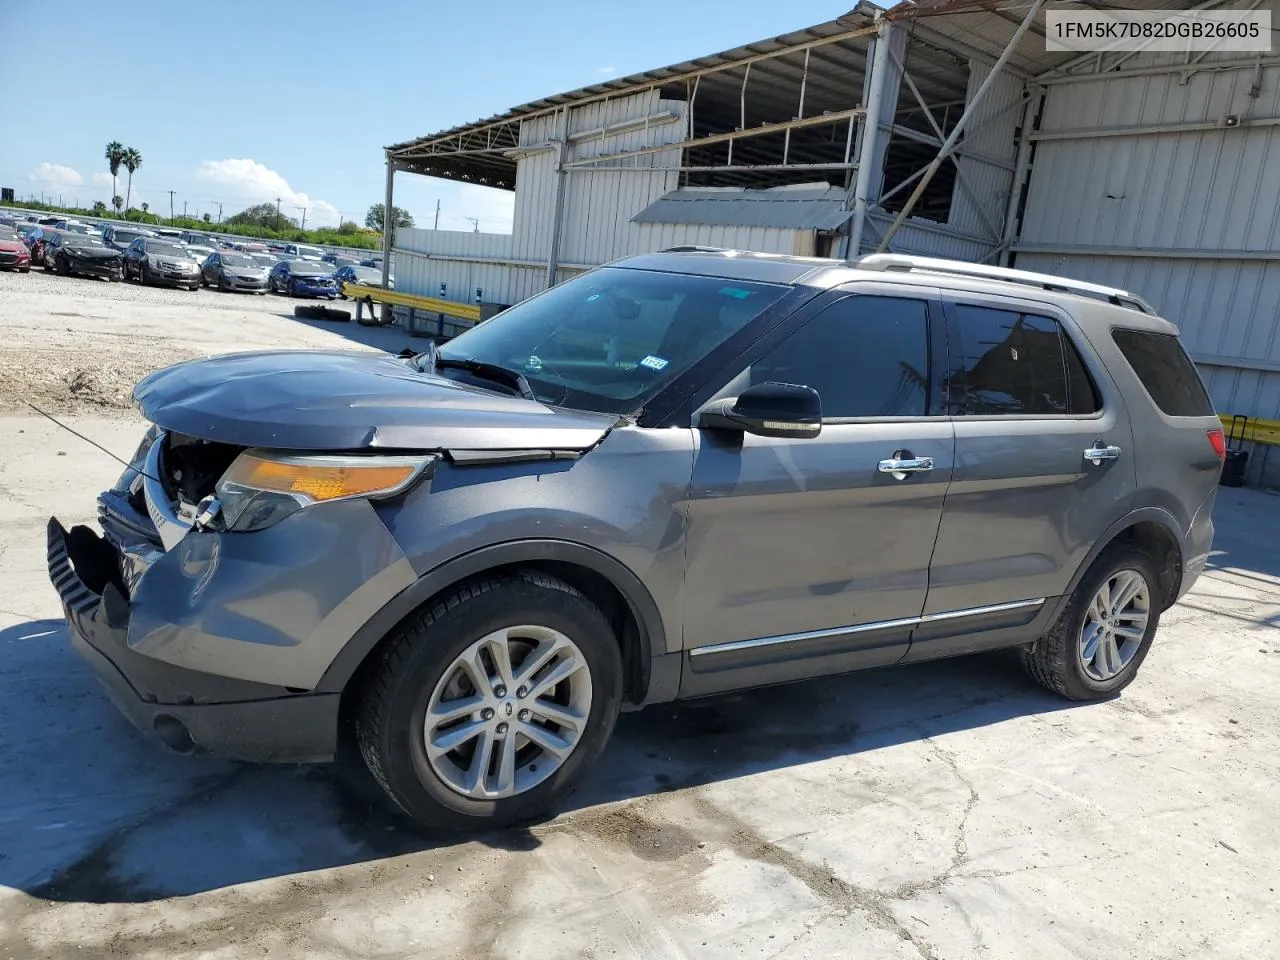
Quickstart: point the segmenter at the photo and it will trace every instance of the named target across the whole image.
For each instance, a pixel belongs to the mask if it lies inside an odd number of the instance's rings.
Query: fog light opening
[[[196,745],[185,725],[178,719],[170,715],[160,714],[155,717],[153,723],[154,729],[164,744],[174,751],[180,754],[190,754],[195,751]]]

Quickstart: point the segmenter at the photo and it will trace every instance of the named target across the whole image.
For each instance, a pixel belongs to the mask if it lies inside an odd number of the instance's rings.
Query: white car
[[[214,248],[208,246],[196,244],[183,244],[184,248],[188,255],[198,263],[203,263],[209,255],[215,252]]]
[[[285,247],[285,254],[287,258],[307,260],[322,261],[324,255],[324,251],[318,247],[300,244],[290,244]]]

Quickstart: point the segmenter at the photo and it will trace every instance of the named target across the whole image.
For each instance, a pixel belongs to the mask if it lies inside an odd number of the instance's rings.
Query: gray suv
[[[1036,682],[1077,701],[1110,697],[1132,681],[1152,642],[1161,613],[1187,591],[1206,564],[1223,444],[1221,425],[1173,327],[1133,294],[1049,276],[888,254],[849,263],[687,248],[630,258],[562,283],[423,354],[288,352],[233,355],[175,365],[141,380],[134,398],[152,426],[120,480],[99,499],[101,532],[49,522],[48,563],[76,644],[132,721],[174,749],[259,761],[308,762],[332,759],[348,723],[370,770],[405,812],[427,824],[461,827],[511,823],[539,814],[574,783],[602,752],[621,709],[848,671],[1015,646]]]

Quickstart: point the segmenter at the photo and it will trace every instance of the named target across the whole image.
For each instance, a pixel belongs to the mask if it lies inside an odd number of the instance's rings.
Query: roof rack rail
[[[679,253],[692,252],[723,253],[730,252],[730,248],[696,245],[679,245],[660,250],[659,253]]]
[[[1151,315],[1156,315],[1155,309],[1140,296],[1121,289],[1034,272],[975,264],[963,261],[898,254],[872,254],[859,257],[853,264],[857,269],[885,271],[919,271],[999,281],[1071,293],[1103,300],[1117,306],[1132,308]]]

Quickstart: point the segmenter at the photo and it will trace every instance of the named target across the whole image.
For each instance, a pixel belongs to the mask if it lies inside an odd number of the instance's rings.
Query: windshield
[[[255,268],[259,266],[251,257],[243,254],[223,253],[221,256],[224,265],[239,268]]]
[[[299,245],[295,247],[296,251],[296,256],[301,257],[313,257],[318,259],[323,256],[323,252],[320,248],[308,246]]]
[[[113,231],[112,241],[119,245],[127,245],[139,237],[144,235],[138,232],[117,229]]]
[[[61,228],[69,232],[84,235],[90,235],[93,231],[86,225],[79,223],[68,223]]]
[[[330,265],[326,263],[301,260],[294,260],[289,263],[290,272],[302,275],[328,275],[332,273],[333,269]]]
[[[182,249],[174,244],[161,241],[147,241],[145,244],[145,249],[148,254],[152,254],[179,258],[187,256],[186,252]]]
[[[105,245],[101,239],[95,236],[84,236],[75,234],[65,236],[63,243],[67,246],[84,247],[101,247]]]
[[[480,324],[441,347],[438,355],[452,359],[472,359],[522,373],[541,402],[611,413],[631,412],[663,386],[747,324],[787,291],[787,286],[616,268],[602,268],[557,286]]]
[[[380,284],[382,278],[381,271],[375,269],[363,267],[354,267],[352,271],[352,275],[354,279],[363,284]]]
[[[7,226],[0,225],[0,240],[15,241],[19,238],[15,230]]]

